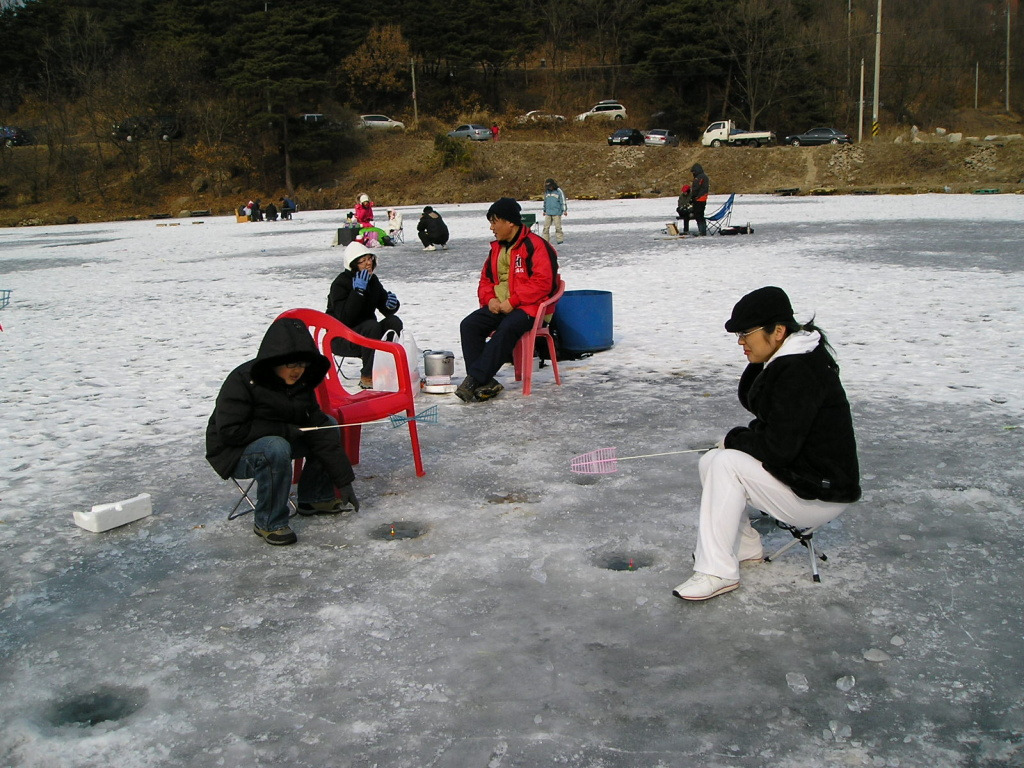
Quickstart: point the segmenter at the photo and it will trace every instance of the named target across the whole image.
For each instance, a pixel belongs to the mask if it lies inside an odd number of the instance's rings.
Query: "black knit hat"
[[[786,293],[779,287],[767,286],[748,293],[739,300],[733,308],[731,318],[724,324],[727,332],[740,332],[778,322],[795,322],[791,303]]]
[[[425,206],[423,210],[423,214],[429,214],[433,212],[433,208],[430,206]]]
[[[490,206],[487,212],[487,219],[498,218],[513,224],[518,225],[522,225],[521,206],[517,201],[508,197],[502,197]]]

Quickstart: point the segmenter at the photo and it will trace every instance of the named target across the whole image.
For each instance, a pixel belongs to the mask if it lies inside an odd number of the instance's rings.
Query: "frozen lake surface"
[[[675,200],[572,201],[559,260],[568,288],[613,291],[615,348],[562,365],[563,386],[555,386],[548,368],[535,374],[533,395],[524,399],[507,366],[502,397],[467,405],[450,396],[420,395],[419,408],[439,405],[439,422],[420,427],[427,476],[415,478],[406,429],[366,426],[356,484],[362,511],[344,519],[297,518],[297,546],[269,548],[251,533],[251,516],[226,520],[237,493],[203,459],[204,426],[226,372],[253,356],[269,322],[288,307],[323,308],[342,253],[329,246],[346,210],[300,213],[290,222],[236,224],[232,217],[0,230],[0,288],[12,289],[10,306],[0,311],[3,407],[0,459],[0,765],[39,768],[253,766],[424,768],[965,767],[1024,765],[1023,567],[1024,436],[1024,198],[1017,196],[738,197],[733,224],[752,224],[754,235],[668,241],[659,236]],[[865,497],[815,538],[828,557],[815,585],[801,547],[772,563],[743,568],[740,590],[701,604],[682,603],[670,591],[690,574],[700,488],[692,454],[623,462],[615,475],[570,474],[571,456],[612,445],[624,456],[705,447],[748,418],[734,394],[745,360],[723,324],[738,296],[768,283],[785,287],[801,320],[814,314],[835,348],[858,429]],[[452,349],[461,378],[458,321],[476,306],[476,280],[490,239],[483,205],[437,206],[452,230],[451,250],[424,254],[413,232],[420,207],[405,207],[406,245],[380,250],[380,279],[403,300],[401,315],[422,349]],[[145,492],[153,497],[153,516],[99,535],[75,527],[71,513]],[[381,541],[374,532],[396,522],[423,532],[416,537]],[[784,544],[789,534],[768,532],[766,551]]]

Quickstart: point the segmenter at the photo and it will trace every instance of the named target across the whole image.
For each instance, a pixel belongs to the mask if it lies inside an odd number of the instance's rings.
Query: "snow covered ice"
[[[572,202],[559,257],[567,288],[613,291],[615,347],[585,360],[561,362],[562,387],[543,369],[525,399],[508,366],[499,376],[507,390],[491,403],[463,404],[452,395],[420,395],[418,408],[439,404],[439,423],[420,427],[427,476],[415,478],[406,428],[365,427],[356,487],[364,507],[343,519],[296,518],[296,546],[270,548],[251,533],[251,517],[225,519],[238,494],[204,462],[202,435],[226,372],[253,355],[269,322],[288,307],[323,308],[342,253],[329,246],[345,211],[299,212],[292,221],[239,224],[228,217],[0,230],[0,288],[12,290],[10,306],[0,311],[3,398],[0,487],[0,766],[65,767],[242,766],[683,768],[689,766],[1012,766],[1024,763],[1021,572],[1024,241],[1021,196],[922,195],[815,198],[737,197],[733,224],[752,224],[754,235],[668,241],[657,234],[672,217],[675,199]],[[814,538],[828,558],[815,585],[801,546],[772,563],[743,568],[740,590],[702,604],[683,604],[670,591],[690,574],[700,490],[694,454],[621,462],[615,474],[583,476],[568,471],[572,456],[612,445],[624,456],[708,446],[747,418],[734,394],[745,359],[722,326],[736,298],[766,283],[785,287],[801,319],[815,315],[836,349],[858,430],[865,497]],[[413,231],[421,206],[404,207],[407,244],[379,251],[381,280],[402,299],[402,316],[421,348],[456,350],[456,380],[463,376],[458,321],[476,306],[475,284],[489,239],[484,205],[435,204],[452,229],[451,250],[424,254]],[[102,534],[76,527],[73,512],[148,492],[154,515]],[[391,540],[373,534],[394,522],[421,535]],[[767,535],[766,552],[789,540],[780,530]]]

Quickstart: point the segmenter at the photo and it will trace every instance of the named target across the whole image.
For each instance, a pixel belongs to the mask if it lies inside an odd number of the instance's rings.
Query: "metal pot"
[[[441,376],[446,376],[451,377],[454,373],[454,353],[450,351],[444,351],[426,350],[423,352],[424,364],[424,375],[428,377]]]

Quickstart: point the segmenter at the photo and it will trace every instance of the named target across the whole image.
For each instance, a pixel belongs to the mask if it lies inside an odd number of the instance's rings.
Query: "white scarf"
[[[798,331],[787,336],[778,350],[765,363],[766,366],[778,358],[789,355],[807,354],[814,350],[818,345],[822,335],[817,331]]]

